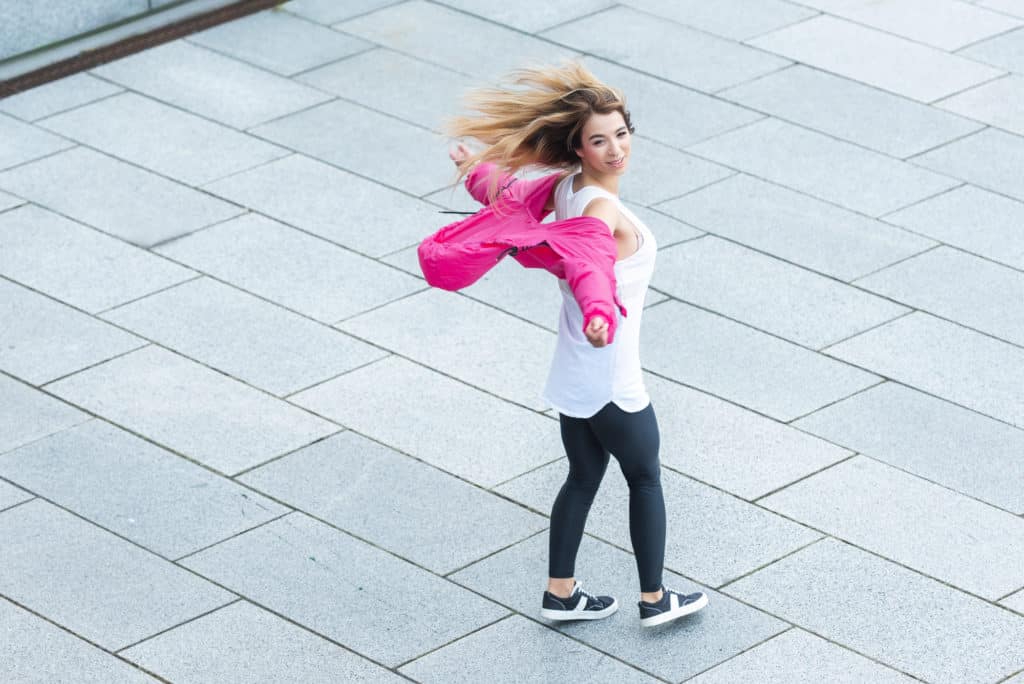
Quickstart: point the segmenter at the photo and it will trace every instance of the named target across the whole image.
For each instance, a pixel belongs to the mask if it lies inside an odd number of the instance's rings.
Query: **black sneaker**
[[[652,627],[698,611],[707,605],[709,598],[702,592],[698,592],[687,595],[667,589],[662,585],[663,597],[658,602],[652,603],[642,601],[638,602],[642,627]]]
[[[545,590],[543,597],[541,616],[547,619],[556,621],[577,620],[590,620],[608,617],[617,611],[618,607],[617,601],[613,597],[605,596],[593,596],[583,591],[581,583],[576,581],[571,595],[567,598],[560,598]]]

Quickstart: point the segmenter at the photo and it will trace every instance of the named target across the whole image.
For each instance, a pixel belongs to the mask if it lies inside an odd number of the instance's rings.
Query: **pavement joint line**
[[[971,42],[949,50],[950,54],[997,68],[1003,68],[987,62],[982,62],[978,57],[969,57],[960,53],[978,45],[995,39],[1004,37],[1020,29],[1024,24],[1019,24],[997,33],[989,34]],[[993,7],[983,6],[980,8],[987,12],[996,14],[1021,22],[1024,17],[1010,14],[1002,11]]]
[[[983,124],[982,128],[971,131],[955,137],[947,141],[911,155],[906,158],[906,162],[923,169],[932,170],[916,162],[917,158],[922,157],[936,151],[982,133],[994,128],[993,126],[984,122],[978,122]],[[970,185],[971,181],[964,179],[959,179],[963,185]],[[904,207],[887,213],[883,215],[886,215],[900,211],[908,207]],[[956,189],[955,187],[934,196],[937,196]],[[948,112],[946,113],[955,114],[952,112]],[[983,186],[975,186],[979,188]],[[1019,197],[1016,201],[1020,201]]]
[[[81,145],[75,141],[51,132],[47,129],[40,128],[40,131],[59,137],[63,140],[72,143],[67,147],[63,147],[60,149],[16,163],[12,165],[0,168],[0,176],[37,162],[43,161],[75,149]],[[2,190],[8,194],[13,194],[2,186],[0,186],[0,190]],[[36,124],[29,123],[25,125],[34,126]],[[19,195],[14,196],[24,199]]]
[[[181,562],[221,544],[232,540],[243,535],[261,528],[299,510],[293,507],[281,504],[285,510],[281,513],[261,523],[235,533],[229,536],[202,547],[189,552],[177,558],[167,558],[168,561],[179,566]]]
[[[897,227],[909,233],[922,236],[934,240],[934,238],[904,225],[892,222],[888,219],[894,215],[908,210],[928,202],[935,200],[944,195],[951,194],[960,189],[971,184],[963,181],[958,185],[931,196],[916,201],[901,208],[890,211],[880,215],[875,219],[889,225]]]
[[[957,91],[947,94],[928,103],[929,105],[972,121],[1013,134],[1014,132],[999,125],[978,119],[971,115],[957,112],[948,109],[942,104],[947,100],[949,100],[971,91],[977,89],[993,84],[997,81],[1020,76],[1017,73],[1004,67],[993,67],[1004,72],[999,75],[963,88]],[[972,59],[971,61],[991,67],[993,66],[989,64],[980,62]],[[1014,30],[1021,27],[1017,26]]]
[[[203,612],[157,632],[117,650],[115,654],[120,655],[124,652],[150,640],[161,636],[180,627],[184,626],[208,616],[222,609],[226,608],[245,600],[240,596],[236,595],[235,599],[227,603]]]
[[[378,363],[388,360],[394,356],[394,352],[387,352],[385,355],[367,362],[345,370],[330,377],[319,380],[308,386],[292,391],[281,397],[284,400],[291,402],[296,395],[315,389],[339,379],[351,373],[363,370]],[[336,329],[340,334],[348,336],[348,334]]]
[[[791,419],[787,421],[778,421],[792,428],[800,431],[806,434],[839,447],[850,450],[848,447],[824,437],[808,431],[797,425],[795,423],[823,410],[831,407],[843,402],[856,396],[874,389],[888,382],[893,382],[891,378],[880,377],[880,381],[856,390],[851,393],[830,401],[800,416]]]
[[[183,280],[115,305],[95,312],[93,316],[105,322],[116,325],[104,317],[108,314],[112,313],[124,307],[133,305],[152,296],[162,294],[206,277],[204,274],[196,272],[195,275]],[[161,255],[154,254],[157,258],[161,258]]]
[[[802,629],[790,623],[786,623],[786,625],[781,631],[774,633],[767,637],[755,643],[743,648],[732,656],[725,660],[715,664],[681,680],[680,684],[692,681],[698,677],[728,663],[736,658],[792,631]]]
[[[273,164],[279,162],[283,162],[297,156],[301,156],[299,153],[284,147],[274,144],[287,153],[284,155],[263,161],[251,167],[246,168],[233,171],[210,181],[206,181],[199,185],[191,187],[201,188],[210,192],[219,198],[227,200],[225,196],[216,194],[213,190],[210,190],[207,186],[239,176]],[[172,238],[164,242],[151,245],[153,248],[176,238]],[[247,133],[239,132],[249,137],[256,138]],[[253,208],[245,207],[251,211]]]
[[[936,240],[936,244],[904,257],[861,275],[847,282],[848,285],[870,293],[896,303],[909,307],[910,305],[906,303],[868,289],[858,282],[906,262],[943,247],[949,247],[948,245]]]
[[[238,479],[268,465],[298,453],[299,452],[350,431],[348,428],[341,427],[341,429],[295,448],[243,469],[230,475],[225,473],[223,476],[245,487],[250,490],[263,496],[268,496],[253,486]],[[310,411],[309,412],[325,420],[330,420]],[[336,425],[340,425],[335,421],[329,421]]]
[[[0,209],[0,216],[24,207],[30,202],[15,196],[19,200],[19,203],[13,205],[3,209]]]
[[[825,355],[827,349],[838,346],[859,336],[864,335],[893,323],[899,320],[920,312],[920,310],[901,302],[884,297],[879,297],[901,305],[909,310],[895,315],[888,319],[856,332],[838,340],[832,341],[818,349],[811,350]],[[873,370],[873,374],[883,377],[879,372]],[[866,290],[861,291],[873,294]],[[838,358],[833,356],[829,355],[832,358]]]
[[[551,31],[582,20],[593,18],[609,10],[623,6],[612,0],[608,0],[608,4],[595,10],[585,12],[581,15],[546,26],[528,31],[524,29],[517,29],[535,37],[539,34],[547,31]],[[480,15],[471,15],[477,18],[511,28],[516,29],[516,27],[512,25],[499,22]],[[444,0],[441,0],[441,4],[444,4]]]
[[[51,129],[41,125],[53,118],[113,99],[128,92],[123,86],[117,85],[121,90],[101,96],[89,101],[80,103],[57,111],[47,113],[47,114],[34,120],[25,122],[35,126],[39,126],[44,130],[56,135],[63,135],[55,132]],[[93,74],[87,74],[94,78]]]
[[[111,356],[55,378],[49,379],[34,387],[39,390],[46,389],[49,393],[49,386],[67,379],[74,375],[82,372],[91,370],[108,362],[117,360],[123,357],[151,346],[147,341],[140,337],[136,336],[143,344],[126,351]],[[60,398],[65,402],[81,410],[81,407],[71,402],[64,398]]]
[[[546,525],[545,527],[521,539],[517,539],[496,550],[488,552],[484,555],[474,559],[454,569],[439,574],[446,579],[455,582],[454,575],[490,558],[498,555],[522,543],[549,532],[550,527]]]
[[[504,494],[494,491],[512,482],[563,460],[567,456],[563,455],[553,459],[549,462],[538,465],[498,483],[490,487],[489,490],[500,495]]]
[[[652,211],[654,211],[687,225],[700,230],[705,230],[665,211],[661,206],[666,203],[699,193],[712,187],[725,182],[739,175],[743,175],[743,172],[732,169],[716,162],[711,162],[692,153],[676,148],[670,148],[676,151],[691,157],[728,169],[731,173],[725,176],[718,178],[699,186],[689,189],[681,194],[672,196],[668,198],[656,200],[646,205],[641,205]],[[628,205],[631,202],[627,199],[623,201]],[[643,139],[650,140],[648,137]]]
[[[748,500],[750,503],[761,505],[762,500],[774,495],[792,486],[814,477],[837,466],[857,457],[860,453],[854,452],[816,470],[812,471],[776,488]]]
[[[1024,592],[1024,586],[1022,586],[997,599],[996,598],[996,602],[1002,602],[1019,592]]]
[[[0,508],[0,514],[6,513],[6,512],[18,507],[36,500],[37,497],[33,493],[33,495],[26,499],[6,507]],[[10,482],[9,479],[5,481]],[[19,489],[23,489],[20,486]]]
[[[330,28],[334,28],[339,24],[350,20],[367,16],[375,13],[379,11],[400,5],[405,4],[406,0],[393,0],[392,2],[378,6],[365,11],[358,11],[338,21],[331,23],[321,23],[309,17],[309,20]],[[300,15],[300,12],[289,8],[286,5],[280,6],[281,10],[293,14]]]

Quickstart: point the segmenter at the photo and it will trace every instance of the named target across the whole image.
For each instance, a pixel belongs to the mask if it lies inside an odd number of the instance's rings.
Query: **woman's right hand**
[[[608,333],[608,323],[602,316],[595,316],[587,326],[584,332],[591,345],[598,348],[606,346]]]
[[[461,166],[472,154],[471,150],[465,144],[460,142],[454,149],[449,149],[449,155],[456,166]]]

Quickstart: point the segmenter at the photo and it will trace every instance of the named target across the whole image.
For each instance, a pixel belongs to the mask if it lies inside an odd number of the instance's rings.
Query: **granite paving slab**
[[[687,148],[694,154],[792,189],[870,216],[879,216],[959,185],[956,180],[845,142],[775,119],[764,119],[756,123]]]
[[[535,33],[554,26],[571,21],[579,17],[606,9],[615,3],[611,0],[570,0],[565,2],[553,3],[542,0],[524,0],[513,5],[500,0],[444,0],[444,4],[461,11],[473,14],[484,20],[507,25],[528,33]]]
[[[225,604],[234,598],[230,593],[63,510],[38,499],[0,513],[0,549],[5,560],[0,566],[0,594],[48,618],[104,648],[117,650]]]
[[[822,15],[753,39],[749,44],[798,62],[926,103],[934,101],[1001,75],[1002,71],[910,40],[828,15]]]
[[[331,99],[330,95],[183,40],[178,40],[157,46],[116,61],[94,68],[93,73],[133,90],[218,122],[242,129],[292,113]]]
[[[711,186],[677,199],[658,204],[656,208],[702,229],[821,273],[849,281],[934,246],[936,242],[912,233],[745,174],[738,174]]]
[[[421,683],[469,681],[542,683],[575,680],[583,671],[588,682],[615,684],[622,682],[653,682],[657,680],[621,662],[607,658],[601,653],[548,628],[517,615],[513,615],[403,666],[399,671]]]
[[[961,50],[959,55],[1019,74],[1024,73],[1024,28],[1020,28],[975,44]],[[1024,15],[1024,8],[1018,8],[1018,15]]]
[[[1024,667],[1024,655],[1018,646],[1024,639],[1024,618],[873,555],[828,538],[728,586],[727,593],[908,674],[932,682],[996,681]],[[865,601],[872,605],[872,610],[864,610]]]
[[[664,145],[637,136],[632,138],[630,158],[636,167],[622,182],[621,197],[628,202],[651,205],[673,198],[719,181],[734,174],[730,169]]]
[[[183,563],[195,571],[229,587],[261,605],[386,666],[393,667],[439,647],[507,615],[507,610],[454,584],[297,512],[187,558]],[[458,605],[458,620],[451,619],[451,607]],[[401,601],[393,601],[397,587]]]
[[[914,163],[973,184],[1024,201],[1024,175],[1020,174],[1020,160],[1024,155],[1024,137],[991,128],[951,143],[913,159]]]
[[[0,456],[0,475],[75,513],[168,559],[175,559],[287,513],[288,509],[103,421],[92,420]]]
[[[721,0],[711,4],[698,0],[627,0],[624,4],[661,17],[726,38],[741,41],[811,17],[818,13],[813,10],[780,0],[763,0],[757,3],[749,3],[742,0]]]
[[[788,61],[765,52],[645,13],[626,7],[619,6],[554,28],[539,34],[555,42],[658,77],[708,93],[743,82],[786,66]]]
[[[1021,103],[1024,98],[1024,76],[1016,75],[1010,75],[981,85],[939,102],[938,106],[945,109],[1019,135],[1024,135],[1024,107]]]
[[[170,681],[218,684],[247,684],[254,681],[328,684],[332,682],[398,682],[402,680],[379,666],[245,601],[239,601],[121,652],[121,656]]]
[[[907,313],[909,309],[831,279],[713,236],[706,236],[661,251],[651,285],[672,296],[808,347],[818,349]]]
[[[1024,234],[1018,227],[1024,224],[1024,203],[969,185],[963,185],[951,191],[886,216],[884,221],[902,226],[964,250],[1019,269],[1024,269]]]
[[[315,322],[211,279],[201,278],[105,313],[103,318],[238,379],[278,396],[286,395],[383,357],[387,354],[334,329]]]
[[[250,14],[191,35],[186,40],[225,54],[246,63],[288,76],[338,60],[372,47],[370,43],[275,9]]]
[[[85,72],[80,72],[0,99],[0,110],[26,121],[35,121],[44,117],[82,105],[122,91],[120,87],[102,80]]]
[[[0,187],[57,212],[137,245],[148,247],[239,214],[241,210],[228,203],[101,153],[78,147],[0,174]]]
[[[317,160],[296,154],[207,185],[205,190],[368,256],[377,257],[418,242],[427,234],[451,218],[437,212],[437,208],[427,203]]]
[[[402,0],[348,0],[343,3],[339,3],[335,0],[292,0],[280,6],[282,9],[322,24],[332,24],[361,14],[368,13],[389,5],[396,4]]]
[[[546,528],[546,519],[492,494],[348,430],[245,474],[240,480],[356,536],[438,574],[446,574]],[[400,483],[401,497],[382,496],[381,483]]]
[[[650,209],[627,201],[623,203],[633,211],[636,216],[654,233],[659,250],[675,244],[702,236],[704,233],[696,228],[668,215],[657,209]]]
[[[453,165],[444,151],[444,142],[441,137],[422,128],[350,102],[337,100],[277,120],[252,129],[253,134],[391,187],[419,196],[428,194],[451,182],[455,173]]]
[[[719,93],[721,97],[785,120],[901,159],[921,153],[983,128],[981,124],[861,83],[801,65],[791,67]]]
[[[760,501],[766,507],[930,576],[993,601],[1024,584],[1024,519],[926,481],[864,456],[858,455],[790,486]]]
[[[0,511],[12,507],[29,500],[33,499],[34,495],[10,484],[0,479]]]
[[[56,395],[219,471],[230,475],[296,449],[338,431],[337,426],[162,348],[147,347],[47,386]]]
[[[473,285],[462,290],[467,296],[486,303],[495,308],[522,318],[553,332],[558,330],[560,311],[563,298],[556,279],[550,274],[540,269],[526,269],[512,259],[505,259]],[[409,250],[408,267],[420,270],[415,246]]]
[[[848,450],[693,389],[647,374],[644,380],[658,417],[661,442],[660,457],[663,464],[697,479],[748,500],[755,499],[851,455]]]
[[[957,491],[1017,514],[1024,512],[1024,431],[896,383],[887,382],[816,412],[793,424],[799,428]]]
[[[72,141],[62,138],[34,125],[20,121],[13,117],[0,113],[0,169],[7,169],[74,146]]]
[[[661,470],[661,481],[666,505],[668,532],[665,551],[665,567],[715,587],[720,586],[820,538],[821,534],[778,516],[764,509],[666,469]],[[587,532],[624,549],[631,548],[629,525],[629,490],[616,461],[610,464],[587,520]],[[500,486],[496,491],[539,511],[548,513],[569,471],[567,460],[559,460]]]
[[[101,311],[197,276],[195,272],[56,214],[32,205],[27,205],[0,215],[0,273],[29,287],[89,313]]]
[[[516,406],[405,359],[392,357],[354,371],[291,397],[291,401],[405,453],[484,487],[490,487],[564,456],[558,425],[547,417]]]
[[[18,321],[18,325],[0,325],[0,369],[35,385],[40,385],[145,345],[146,341],[115,327],[4,279],[0,278],[0,321]]]
[[[159,253],[287,308],[325,323],[332,323],[413,293],[424,286],[423,282],[400,271],[267,218],[254,214],[247,214],[157,248]]]
[[[1024,314],[1019,305],[1024,299],[1024,272],[944,246],[935,249],[889,267],[855,282],[861,287],[914,307],[954,321],[1024,347]]]
[[[29,386],[0,373],[0,454],[64,429],[77,425],[90,419],[88,415]]]
[[[73,674],[73,681],[91,684],[107,684],[114,681],[130,684],[157,681],[140,670],[5,600],[0,597],[0,660],[4,665],[4,677],[9,682],[54,682],[69,681],[68,677]]]
[[[670,571],[665,573],[664,584],[679,591],[703,591],[709,596],[709,605],[702,611],[659,628],[640,629],[634,601],[639,598],[636,568],[632,555],[584,534],[577,561],[577,577],[587,591],[614,596],[622,606],[618,613],[604,620],[569,623],[546,623],[553,629],[663,679],[678,682],[731,657],[787,628],[782,622]],[[538,620],[547,573],[548,535],[537,535],[452,575],[455,581],[485,594],[527,616]]]
[[[25,201],[8,193],[0,192],[0,212],[3,212],[21,205],[25,203]]]
[[[190,185],[196,186],[286,155],[288,151],[222,125],[143,96],[128,92],[116,95],[43,120],[39,125],[114,156]]]
[[[829,348],[828,354],[981,413],[1024,428],[1024,398],[1020,391],[1024,378],[1024,349],[920,312],[919,311]]]
[[[879,382],[880,378],[854,367],[681,302],[668,301],[645,312],[641,354],[645,369],[782,421],[787,422]],[[658,340],[673,340],[672,344],[658,344]]]

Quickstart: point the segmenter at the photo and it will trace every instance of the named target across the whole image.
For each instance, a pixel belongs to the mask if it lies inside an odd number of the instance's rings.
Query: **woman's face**
[[[602,175],[606,174],[621,175],[626,171],[630,150],[630,134],[622,114],[617,111],[605,114],[593,113],[582,127],[581,146],[575,150],[585,170],[593,174]]]

